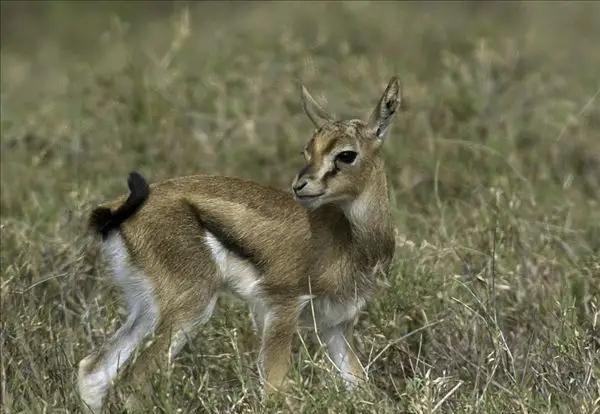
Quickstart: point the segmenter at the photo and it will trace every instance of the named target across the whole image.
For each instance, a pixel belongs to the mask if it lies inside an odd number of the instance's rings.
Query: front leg
[[[366,373],[355,352],[352,346],[353,321],[347,321],[331,327],[325,328],[322,333],[323,339],[327,346],[329,354],[340,374],[344,380],[348,388],[354,387],[357,383],[366,379]]]
[[[261,371],[265,394],[268,394],[283,388],[285,378],[289,368],[292,339],[297,327],[298,315],[298,309],[278,306],[271,308],[267,313],[265,319],[260,356],[262,372]]]

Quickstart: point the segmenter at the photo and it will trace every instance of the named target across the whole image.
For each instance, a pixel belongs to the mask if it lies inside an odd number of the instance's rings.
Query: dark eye
[[[335,160],[336,162],[340,162],[345,164],[349,164],[353,163],[356,158],[358,154],[356,152],[352,151],[344,151],[336,155]]]

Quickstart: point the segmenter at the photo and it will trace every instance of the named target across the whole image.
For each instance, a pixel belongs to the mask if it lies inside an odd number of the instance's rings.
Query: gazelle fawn
[[[393,77],[368,120],[336,121],[302,88],[304,110],[316,128],[304,151],[306,166],[296,175],[291,194],[237,178],[201,175],[177,178],[150,185],[136,172],[129,176],[130,194],[94,209],[90,219],[91,226],[103,237],[103,249],[126,300],[129,315],[121,328],[100,348],[79,363],[79,388],[83,403],[93,411],[100,412],[108,387],[126,364],[129,378],[136,384],[143,385],[161,357],[173,358],[199,327],[209,320],[220,293],[229,290],[249,302],[257,333],[261,335],[260,372],[265,391],[269,393],[283,386],[290,359],[291,343],[298,326],[314,327],[346,383],[350,386],[367,376],[352,349],[352,333],[355,319],[373,291],[376,278],[388,270],[394,251],[394,238],[383,159],[380,149],[401,98],[400,83]],[[152,342],[129,361],[138,345],[150,338]]]

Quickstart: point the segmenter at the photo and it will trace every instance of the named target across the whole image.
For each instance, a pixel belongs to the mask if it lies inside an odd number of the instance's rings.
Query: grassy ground
[[[115,330],[123,316],[119,297],[98,254],[98,242],[86,234],[86,218],[93,204],[124,192],[126,173],[136,168],[151,180],[202,172],[242,176],[285,189],[302,163],[300,151],[312,130],[299,105],[298,83],[301,79],[340,116],[367,114],[391,75],[397,73],[404,82],[408,105],[395,124],[385,150],[397,231],[397,248],[393,269],[362,316],[357,331],[360,353],[369,370],[370,383],[355,392],[345,392],[319,348],[298,337],[288,401],[262,406],[255,362],[257,348],[245,306],[234,300],[223,300],[212,321],[177,359],[170,373],[154,376],[154,412],[262,412],[272,410],[314,413],[373,412],[598,413],[600,389],[600,102],[599,5],[594,3],[428,4],[350,4],[191,4],[186,15],[184,4],[2,4],[1,45],[1,402],[4,412],[76,412],[79,405],[75,384],[77,362]],[[108,411],[118,413],[127,388],[123,383],[110,393]]]

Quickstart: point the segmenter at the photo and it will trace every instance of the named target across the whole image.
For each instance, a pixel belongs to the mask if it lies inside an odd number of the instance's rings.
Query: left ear
[[[301,93],[304,111],[313,123],[317,129],[325,123],[332,121],[333,117],[312,97],[304,85],[301,85]]]
[[[376,107],[370,116],[368,122],[368,128],[376,139],[383,140],[393,117],[399,107],[402,98],[401,95],[401,86],[397,77],[393,77],[390,81],[385,91],[379,101]]]

